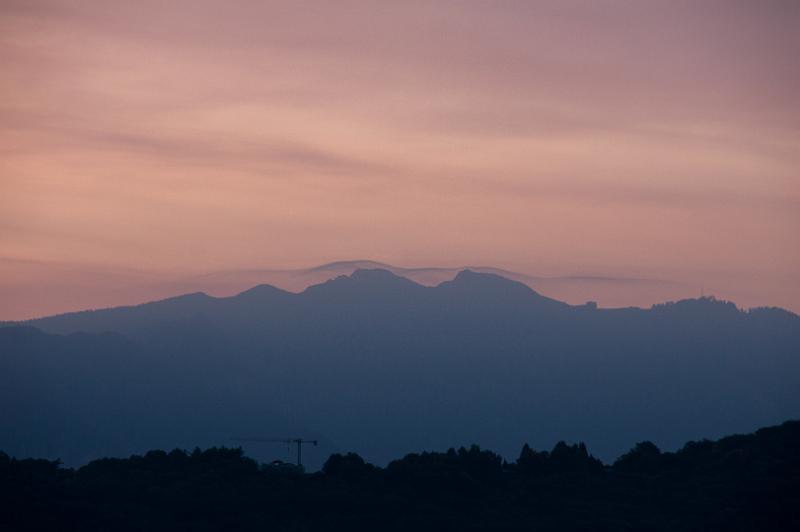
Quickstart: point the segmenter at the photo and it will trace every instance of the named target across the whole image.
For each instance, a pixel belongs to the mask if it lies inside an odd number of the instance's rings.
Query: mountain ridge
[[[259,284],[231,296],[213,296],[201,291],[183,294],[133,305],[123,305],[111,307],[80,310],[24,320],[0,322],[0,326],[32,324],[45,320],[96,312],[116,311],[155,305],[179,305],[186,302],[235,300],[244,298],[270,296],[291,297],[316,292],[320,286],[330,287],[353,282],[366,281],[372,283],[380,279],[403,285],[407,287],[433,289],[448,289],[453,286],[463,286],[474,284],[476,279],[486,282],[498,282],[509,287],[513,286],[521,293],[528,293],[543,300],[578,309],[583,305],[572,305],[543,295],[524,283],[493,273],[476,272],[468,268],[461,269],[452,280],[441,282],[433,286],[427,286],[397,274],[384,268],[359,268],[349,275],[341,275],[329,280],[309,287],[300,292],[293,292],[265,283]],[[735,303],[707,296],[696,298],[689,298],[652,304],[649,308],[639,307],[622,307],[615,310],[638,309],[646,311],[665,309],[673,305],[691,302],[714,301],[718,303],[732,304],[740,312],[764,309],[776,309],[797,317],[792,311],[778,307],[755,307],[748,309],[738,307]],[[362,261],[347,261],[341,263],[348,264]]]
[[[657,303],[697,297],[701,285],[653,277],[623,277],[599,273],[576,274],[572,273],[556,276],[535,275],[489,266],[395,266],[382,261],[364,260],[350,261],[344,260],[306,268],[288,269],[255,268],[226,270],[197,274],[162,273],[113,269],[85,272],[77,265],[68,265],[32,263],[24,281],[12,285],[0,283],[0,320],[21,321],[83,310],[135,305],[199,291],[214,297],[226,297],[238,294],[258,285],[265,284],[298,294],[308,287],[342,275],[349,275],[359,268],[388,270],[426,286],[434,286],[453,279],[463,268],[483,273],[493,273],[525,284],[544,296],[574,305],[581,305],[593,300],[601,308],[650,307]],[[754,294],[740,293],[735,289],[721,293],[725,298],[737,301],[745,308],[763,306],[771,302]],[[784,299],[778,299],[782,306],[797,312],[797,308]]]
[[[556,436],[587,441],[601,457],[619,454],[621,445],[644,434],[655,435],[657,445],[667,448],[687,439],[743,431],[800,415],[800,317],[774,309],[743,311],[731,303],[704,297],[649,308],[603,309],[588,305],[573,306],[544,297],[521,283],[494,275],[464,271],[452,280],[429,288],[383,270],[362,270],[295,294],[265,284],[223,299],[196,293],[147,304],[55,316],[21,323],[41,330],[44,336],[14,334],[15,323],[0,329],[0,434],[0,447],[20,452],[57,453],[67,461],[99,452],[119,455],[154,446],[221,444],[234,433],[313,434],[337,447],[354,449],[377,464],[388,457],[455,443],[482,442],[504,453],[513,453],[512,442],[528,441],[549,447]],[[83,331],[80,336],[58,336]]]

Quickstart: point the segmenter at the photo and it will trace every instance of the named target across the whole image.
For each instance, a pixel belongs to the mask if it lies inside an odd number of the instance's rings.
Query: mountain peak
[[[232,297],[239,299],[249,299],[267,297],[286,294],[288,292],[268,284],[260,284],[237,294]]]
[[[386,269],[377,268],[373,269],[358,269],[348,276],[342,275],[318,285],[311,286],[304,291],[305,294],[331,296],[348,299],[362,299],[369,296],[400,294],[406,295],[415,290],[425,290],[426,288],[404,277],[399,276]]]
[[[473,287],[490,287],[495,288],[504,286],[515,289],[528,294],[535,294],[535,291],[523,283],[492,273],[477,272],[469,269],[465,269],[458,272],[457,274],[449,284],[454,286]]]
[[[492,278],[507,279],[493,273],[478,272],[468,268],[465,268],[457,273],[453,281],[462,281],[460,282],[469,281],[476,281],[482,279],[490,279]]]
[[[412,287],[424,288],[423,286],[405,277],[398,275],[387,269],[381,268],[361,268],[356,270],[348,276],[340,276],[328,282],[329,283],[337,282],[350,287],[364,286],[373,289],[381,287],[387,288],[392,287],[408,289]]]
[[[468,269],[464,269],[458,273],[452,281],[441,283],[438,288],[480,297],[499,302],[515,301],[520,302],[533,302],[538,305],[547,304],[556,307],[567,307],[567,304],[541,295],[525,284],[493,273],[478,272]]]

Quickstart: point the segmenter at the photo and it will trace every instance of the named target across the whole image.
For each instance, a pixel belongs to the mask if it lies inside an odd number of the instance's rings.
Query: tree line
[[[97,459],[78,469],[64,468],[58,461],[13,458],[0,451],[0,530],[28,530],[207,531],[226,530],[602,530],[800,530],[800,421],[791,421],[750,434],[690,442],[676,452],[663,452],[651,442],[641,442],[608,466],[592,456],[584,444],[557,443],[551,451],[537,451],[525,444],[515,462],[505,462],[499,455],[476,446],[406,455],[381,469],[353,453],[331,455],[319,472],[308,473],[283,463],[260,464],[244,455],[240,448],[151,451],[142,456]]]

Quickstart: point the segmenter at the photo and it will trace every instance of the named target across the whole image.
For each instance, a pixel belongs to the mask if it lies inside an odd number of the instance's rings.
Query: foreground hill
[[[381,469],[364,462],[357,454],[333,454],[319,473],[308,475],[286,466],[263,465],[243,456],[241,449],[212,448],[205,451],[154,451],[124,459],[99,459],[75,471],[45,460],[15,460],[0,452],[0,527],[4,530],[152,530],[294,530],[540,530],[763,531],[792,531],[800,529],[800,422],[794,421],[746,435],[690,442],[674,453],[663,453],[650,442],[641,442],[608,467],[590,455],[585,446],[560,442],[549,452],[537,452],[525,445],[514,463],[506,463],[496,454],[474,446],[440,453],[409,454]]]
[[[384,270],[360,270],[294,294],[263,285],[225,299],[197,293],[138,306],[66,314],[0,328],[0,447],[18,456],[46,456],[77,465],[99,456],[123,456],[151,448],[226,445],[232,436],[282,437],[299,435],[323,440],[321,448],[308,454],[310,468],[320,467],[323,456],[340,449],[353,449],[378,465],[404,453],[480,441],[510,459],[521,440],[548,447],[559,438],[586,441],[598,456],[608,460],[620,454],[631,441],[647,438],[670,450],[688,439],[746,431],[800,415],[800,317],[778,309],[739,310],[731,303],[704,298],[639,309],[608,310],[569,305],[541,296],[523,284],[495,275],[465,271],[434,287],[423,286]],[[251,445],[247,452],[262,459],[287,456],[283,448]]]

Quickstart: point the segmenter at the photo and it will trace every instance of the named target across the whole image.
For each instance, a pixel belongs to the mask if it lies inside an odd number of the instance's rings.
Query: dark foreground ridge
[[[30,530],[193,530],[614,530],[800,530],[800,421],[791,421],[750,434],[731,436],[715,441],[692,441],[676,453],[663,453],[650,442],[640,443],[608,467],[590,455],[584,445],[557,444],[550,452],[538,452],[524,446],[516,463],[505,463],[498,455],[475,446],[441,453],[410,454],[383,469],[367,464],[356,454],[333,454],[319,473],[305,474],[288,465],[258,464],[239,449],[213,448],[203,451],[154,451],[125,459],[100,459],[76,470],[62,468],[58,462],[33,459],[18,460],[0,452],[0,530]]]

